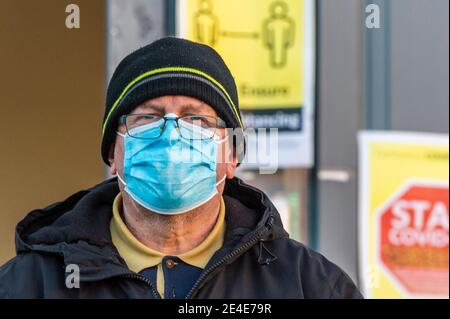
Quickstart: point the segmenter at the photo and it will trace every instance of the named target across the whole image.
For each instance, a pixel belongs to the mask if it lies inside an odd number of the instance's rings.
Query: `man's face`
[[[217,113],[211,106],[195,98],[184,96],[164,96],[148,100],[134,109],[130,114],[151,114],[160,116],[164,116],[170,113],[173,113],[180,117],[190,115],[202,115],[211,116],[217,118]],[[219,145],[216,170],[217,174],[216,179],[218,181],[226,175],[228,179],[233,177],[237,162],[234,155],[227,156],[233,152],[230,144],[227,140]],[[110,170],[112,174],[120,174],[123,178],[124,140],[119,134],[111,148],[109,156]],[[223,128],[218,128],[215,133],[222,139],[227,136],[227,131]],[[126,134],[126,127],[124,123],[118,126],[118,131],[123,134]],[[218,185],[218,193],[222,194],[225,182]],[[122,192],[124,187],[120,182],[119,186]]]

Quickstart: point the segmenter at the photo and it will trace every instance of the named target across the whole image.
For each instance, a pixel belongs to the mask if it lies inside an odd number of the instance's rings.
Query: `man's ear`
[[[112,143],[110,147],[110,148],[108,156],[108,161],[110,165],[110,172],[113,176],[114,175],[117,173],[117,168],[114,159],[114,157],[115,143]]]
[[[232,179],[234,176],[235,171],[237,167],[238,162],[234,146],[233,148],[233,152],[231,160],[229,163],[227,163],[226,173],[227,179]]]

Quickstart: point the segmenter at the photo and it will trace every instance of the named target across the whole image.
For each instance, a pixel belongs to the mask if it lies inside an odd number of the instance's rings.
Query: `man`
[[[361,298],[360,293],[347,275],[324,257],[289,238],[282,226],[278,212],[264,193],[233,176],[243,147],[238,134],[231,136],[228,127],[241,134],[243,129],[234,79],[220,56],[211,47],[176,38],[164,38],[134,52],[125,58],[116,69],[108,88],[103,128],[102,158],[116,177],[89,189],[76,193],[65,200],[43,209],[34,210],[18,224],[16,231],[17,256],[0,269],[0,296],[6,298],[292,298]]]

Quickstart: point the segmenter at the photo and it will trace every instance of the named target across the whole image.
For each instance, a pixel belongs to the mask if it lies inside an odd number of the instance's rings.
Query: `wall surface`
[[[319,23],[318,30],[319,34],[318,104],[317,108],[318,116],[317,140],[318,146],[317,163],[319,170],[338,170],[347,172],[351,174],[350,179],[346,182],[326,180],[319,181],[318,208],[318,248],[321,253],[344,269],[352,278],[356,280],[356,180],[355,175],[357,167],[356,148],[356,135],[360,126],[362,99],[362,24],[361,15],[362,9],[360,0],[346,0],[340,1],[324,0],[319,2],[318,13]]]
[[[356,135],[359,129],[378,129],[449,133],[449,28],[449,2],[445,0],[365,0],[319,0],[319,60],[318,124],[317,140],[318,146],[318,170],[336,170],[348,173],[351,177],[345,182],[318,180],[318,250],[342,267],[355,281],[358,277],[357,270],[357,144]],[[364,4],[379,3],[382,24],[380,29],[366,29],[364,23]],[[375,41],[368,47],[374,51],[365,50],[365,41]]]
[[[392,107],[391,114],[391,129],[397,130],[422,131],[445,133],[449,133],[449,0],[396,0],[391,2],[391,103]]]
[[[74,192],[97,183],[104,178],[104,170],[100,155],[101,122],[104,105],[105,70],[104,1],[77,0],[80,10],[80,29],[66,29],[66,5],[73,2],[52,0],[32,1],[2,0],[0,15],[0,94],[2,98],[0,105],[0,210],[0,264],[14,256],[14,227],[32,209],[46,206],[53,202],[62,200]]]

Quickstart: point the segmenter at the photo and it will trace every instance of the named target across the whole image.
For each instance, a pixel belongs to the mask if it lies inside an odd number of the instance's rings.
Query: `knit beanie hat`
[[[243,126],[239,110],[237,89],[234,79],[230,71],[220,56],[215,50],[208,46],[183,39],[168,37],[156,41],[135,51],[123,59],[114,72],[107,89],[106,106],[103,122],[103,134],[101,151],[104,162],[109,165],[108,156],[111,145],[115,140],[116,133],[120,116],[129,113],[136,107],[149,99],[169,95],[184,95],[198,99],[210,105],[226,123],[228,128],[243,130]]]

